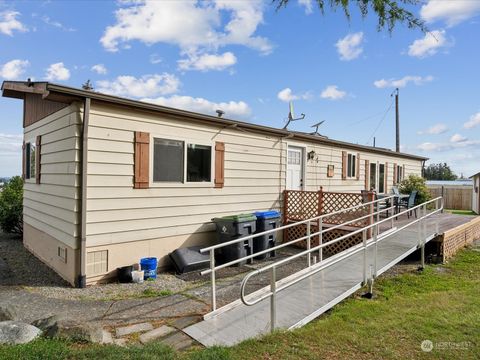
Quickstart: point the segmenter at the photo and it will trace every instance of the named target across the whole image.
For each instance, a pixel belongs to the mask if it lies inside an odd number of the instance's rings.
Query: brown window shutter
[[[215,145],[215,179],[214,184],[215,182],[215,188],[223,188],[224,186],[224,174],[225,146],[223,142],[216,142]]]
[[[22,150],[22,179],[25,180],[26,176],[26,145],[25,141],[23,141]]]
[[[359,180],[360,178],[360,153],[357,153],[356,164],[356,179]]]
[[[370,164],[369,160],[365,160],[365,190],[369,190],[369,186],[370,168]]]
[[[384,184],[384,192],[387,193],[388,193],[388,169],[389,163],[387,162],[385,163],[385,167]]]
[[[397,163],[394,163],[393,166],[393,184],[394,186],[397,182],[398,171],[397,167]]]
[[[134,175],[134,188],[139,189],[145,189],[149,187],[149,169],[150,165],[149,160],[149,150],[150,134],[146,132],[142,132],[136,131],[135,136]]]
[[[405,165],[403,165],[402,168],[402,175],[401,179],[402,181],[404,180],[406,175],[405,172]]]
[[[36,184],[40,184],[41,176],[41,137],[39,134],[36,138],[36,155],[35,170]]]
[[[348,164],[347,153],[346,151],[342,151],[342,179],[344,179],[344,181],[347,177],[347,166]]]

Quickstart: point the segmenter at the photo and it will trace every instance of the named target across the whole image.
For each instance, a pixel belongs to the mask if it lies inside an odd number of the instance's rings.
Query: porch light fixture
[[[316,154],[314,150],[313,150],[309,152],[308,153],[308,160],[312,160],[314,159]]]

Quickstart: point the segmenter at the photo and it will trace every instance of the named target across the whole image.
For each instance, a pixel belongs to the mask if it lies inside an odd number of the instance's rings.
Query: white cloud
[[[149,60],[150,58],[150,63],[153,64],[157,64],[162,62],[162,58],[157,54],[153,53],[155,54],[151,54]]]
[[[64,31],[71,32],[77,31],[76,30],[76,29],[69,27],[65,26],[61,23],[52,19],[51,18],[47,16],[44,16],[40,19],[46,24],[60,29]]]
[[[428,76],[424,77],[418,76],[406,76],[400,79],[383,79],[375,81],[374,84],[377,88],[384,88],[389,87],[398,88],[402,88],[408,85],[408,83],[412,83],[416,85],[422,85],[427,82],[430,82],[434,80],[434,76]]]
[[[175,75],[167,73],[160,74],[146,75],[139,78],[127,75],[119,76],[113,81],[102,80],[97,82],[97,91],[100,92],[118,96],[137,97],[135,98],[152,97],[170,94],[177,92],[181,84],[179,79]]]
[[[480,145],[480,141],[476,140],[469,140],[465,138],[461,137],[461,141],[452,141],[457,139],[456,137],[454,140],[452,136],[449,143],[437,143],[425,142],[418,145],[417,149],[428,152],[435,152],[448,151],[461,148],[473,147],[477,147]]]
[[[458,143],[467,141],[468,139],[465,137],[457,133],[457,134],[452,135],[451,139],[450,137],[450,142],[454,143]]]
[[[23,134],[8,134],[0,133],[0,156],[20,155],[23,141]]]
[[[347,94],[345,91],[340,91],[336,85],[328,85],[322,92],[320,96],[325,99],[336,100],[344,98]]]
[[[287,88],[284,89],[278,92],[277,97],[280,100],[286,102],[302,99],[305,100],[309,99],[311,97],[310,93],[307,92],[299,94],[294,94],[291,89],[287,87]]]
[[[55,63],[50,65],[47,69],[45,77],[47,81],[64,81],[69,79],[70,77],[70,73],[69,69],[66,68],[63,62],[58,62],[60,63]]]
[[[240,101],[219,102],[221,103],[212,102],[203,98],[197,98],[186,96],[174,95],[170,97],[146,98],[140,100],[143,101],[160,105],[170,107],[212,115],[216,115],[215,111],[218,109],[225,111],[224,117],[229,118],[241,118],[245,119],[249,117],[251,113],[251,110],[247,103]]]
[[[232,66],[237,62],[237,58],[235,56],[232,52],[226,52],[220,55],[212,54],[206,54],[200,55],[194,54],[190,56],[186,59],[182,59],[178,61],[178,66],[180,70],[198,70],[203,71],[216,70],[220,71]]]
[[[480,1],[474,0],[456,0],[452,1],[440,0],[429,0],[427,4],[423,5],[420,11],[420,15],[426,22],[431,23],[440,20],[445,21],[448,26],[453,26],[459,23],[475,16],[480,13]]]
[[[439,123],[432,126],[426,130],[418,131],[417,134],[429,134],[436,135],[444,133],[447,131],[448,131],[448,127],[444,124],[443,123]]]
[[[0,69],[0,77],[2,77],[8,80],[17,79],[19,79],[29,65],[29,61],[26,60],[14,59],[2,65]]]
[[[358,32],[356,33],[350,34],[343,38],[338,40],[335,45],[340,56],[340,60],[349,61],[358,58],[363,51],[362,44],[364,36],[363,32]]]
[[[305,12],[308,16],[309,15],[313,13],[313,0],[298,0],[299,5],[303,6],[305,8]]]
[[[144,2],[132,1],[120,3],[125,5],[116,11],[116,24],[107,27],[100,41],[107,51],[117,51],[120,45],[136,40],[140,41],[148,45],[160,42],[178,45],[183,52],[194,53],[201,49],[205,51],[216,50],[220,47],[228,45],[243,45],[257,50],[264,54],[272,52],[272,46],[269,40],[263,37],[255,35],[258,26],[263,23],[263,12],[264,4],[261,0],[243,1],[215,0],[211,2],[183,1],[161,1],[147,0]]]
[[[442,48],[451,46],[451,43],[448,42],[445,34],[446,34],[445,30],[435,30],[426,34],[424,38],[415,40],[409,47],[408,54],[409,55],[414,57],[423,58],[434,55]]]
[[[469,129],[473,128],[480,125],[480,112],[475,113],[477,114],[472,115],[468,121],[463,124],[464,128]]]
[[[97,73],[98,74],[102,75],[107,74],[107,69],[104,64],[96,64],[91,67],[91,71],[93,71]]]
[[[0,13],[0,32],[6,35],[13,36],[13,32],[16,31],[22,32],[26,32],[27,30],[26,26],[22,24],[19,20],[16,19],[19,14],[21,13],[13,11],[4,11]]]

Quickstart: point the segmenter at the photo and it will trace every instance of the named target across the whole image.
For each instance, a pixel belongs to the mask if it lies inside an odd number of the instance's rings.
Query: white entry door
[[[287,152],[287,173],[286,190],[303,190],[303,149],[301,148],[289,146]]]

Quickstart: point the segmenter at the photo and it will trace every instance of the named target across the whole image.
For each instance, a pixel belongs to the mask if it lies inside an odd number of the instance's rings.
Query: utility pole
[[[395,94],[395,106],[396,110],[395,114],[396,116],[396,152],[400,152],[400,134],[399,115],[399,90],[397,87],[394,92]]]

